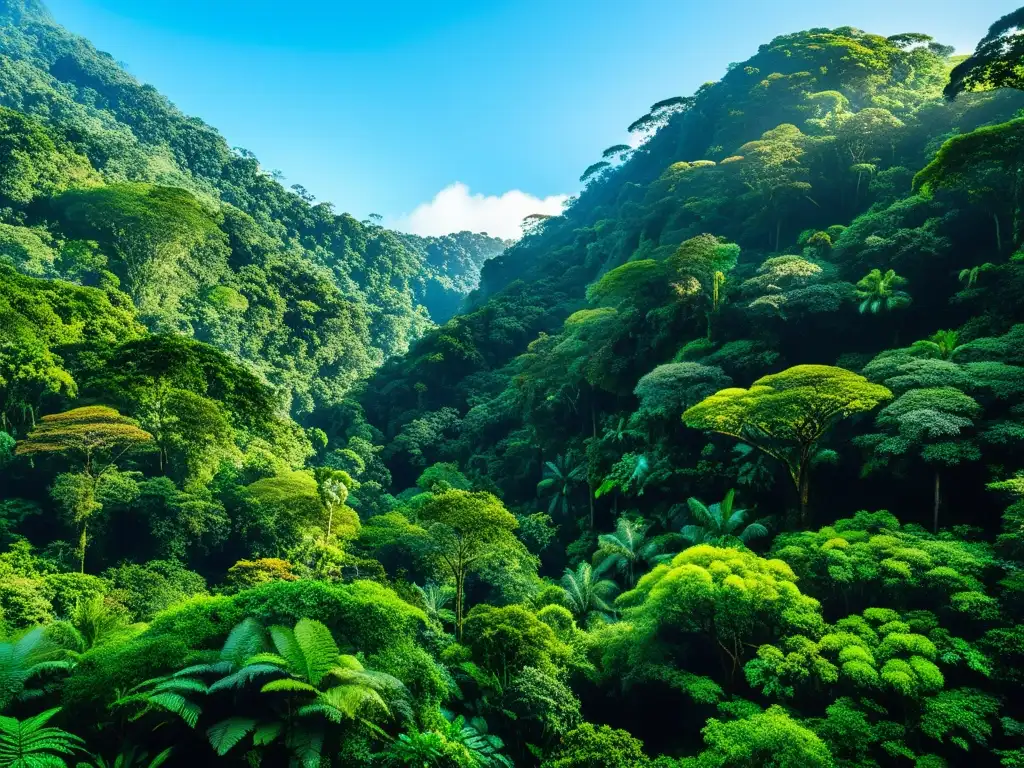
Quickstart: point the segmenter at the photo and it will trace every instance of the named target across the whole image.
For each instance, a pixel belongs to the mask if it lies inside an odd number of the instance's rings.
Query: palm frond
[[[253,742],[255,746],[264,746],[273,742],[281,733],[283,729],[283,723],[276,721],[258,724],[253,733]]]

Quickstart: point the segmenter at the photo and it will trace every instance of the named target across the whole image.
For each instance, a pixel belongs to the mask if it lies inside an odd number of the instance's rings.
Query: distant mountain
[[[248,150],[230,147],[214,128],[181,112],[152,86],[140,84],[109,55],[59,26],[38,0],[0,1],[0,106],[5,107],[1,140],[12,153],[1,159],[10,179],[38,178],[33,190],[2,190],[8,241],[40,243],[48,252],[28,258],[19,249],[4,248],[5,259],[34,276],[63,278],[127,291],[150,329],[185,332],[244,358],[289,397],[296,415],[338,402],[350,386],[390,356],[400,354],[431,325],[430,313],[447,320],[477,283],[481,265],[508,245],[497,239],[465,232],[441,238],[416,238],[335,213],[330,203],[318,203],[298,184],[287,190]],[[150,225],[143,239],[129,237]],[[71,257],[85,248],[94,256]]]

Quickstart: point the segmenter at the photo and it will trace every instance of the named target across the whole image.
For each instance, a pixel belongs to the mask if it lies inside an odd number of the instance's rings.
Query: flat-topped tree
[[[127,453],[153,445],[153,435],[138,427],[135,421],[106,406],[87,406],[43,417],[35,428],[16,447],[16,455],[33,456],[62,455],[78,470],[63,473],[57,477],[52,492],[79,530],[79,549],[80,569],[83,574],[88,522],[102,511],[103,487],[107,480],[117,475],[117,464]]]
[[[757,379],[749,389],[729,388],[721,390],[684,412],[682,419],[688,426],[729,435],[762,451],[785,465],[799,495],[801,516],[805,523],[808,519],[811,465],[820,439],[840,420],[857,413],[869,411],[892,398],[892,393],[884,386],[873,384],[862,376],[841,368],[822,365],[801,365]]]

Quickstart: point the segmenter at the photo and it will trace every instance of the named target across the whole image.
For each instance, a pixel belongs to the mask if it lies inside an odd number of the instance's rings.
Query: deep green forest
[[[377,766],[384,768],[793,768],[1024,766],[1024,111],[1024,8],[996,21],[970,57],[918,32],[885,37],[852,28],[814,29],[777,37],[690,95],[665,98],[629,125],[636,146],[612,145],[581,175],[582,190],[559,216],[529,216],[514,244],[477,232],[418,238],[337,212],[126,73],[113,57],[60,27],[37,0],[0,0],[0,768],[155,768],[160,765]]]

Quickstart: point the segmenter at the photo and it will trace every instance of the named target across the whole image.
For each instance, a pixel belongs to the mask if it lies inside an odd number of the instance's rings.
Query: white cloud
[[[522,234],[520,224],[526,216],[536,213],[559,215],[568,195],[553,195],[542,199],[518,190],[511,190],[501,195],[472,194],[467,184],[456,182],[439,191],[431,201],[420,204],[412,212],[386,221],[384,225],[397,230],[424,236],[436,236],[462,231],[483,232],[507,239],[518,239]]]

